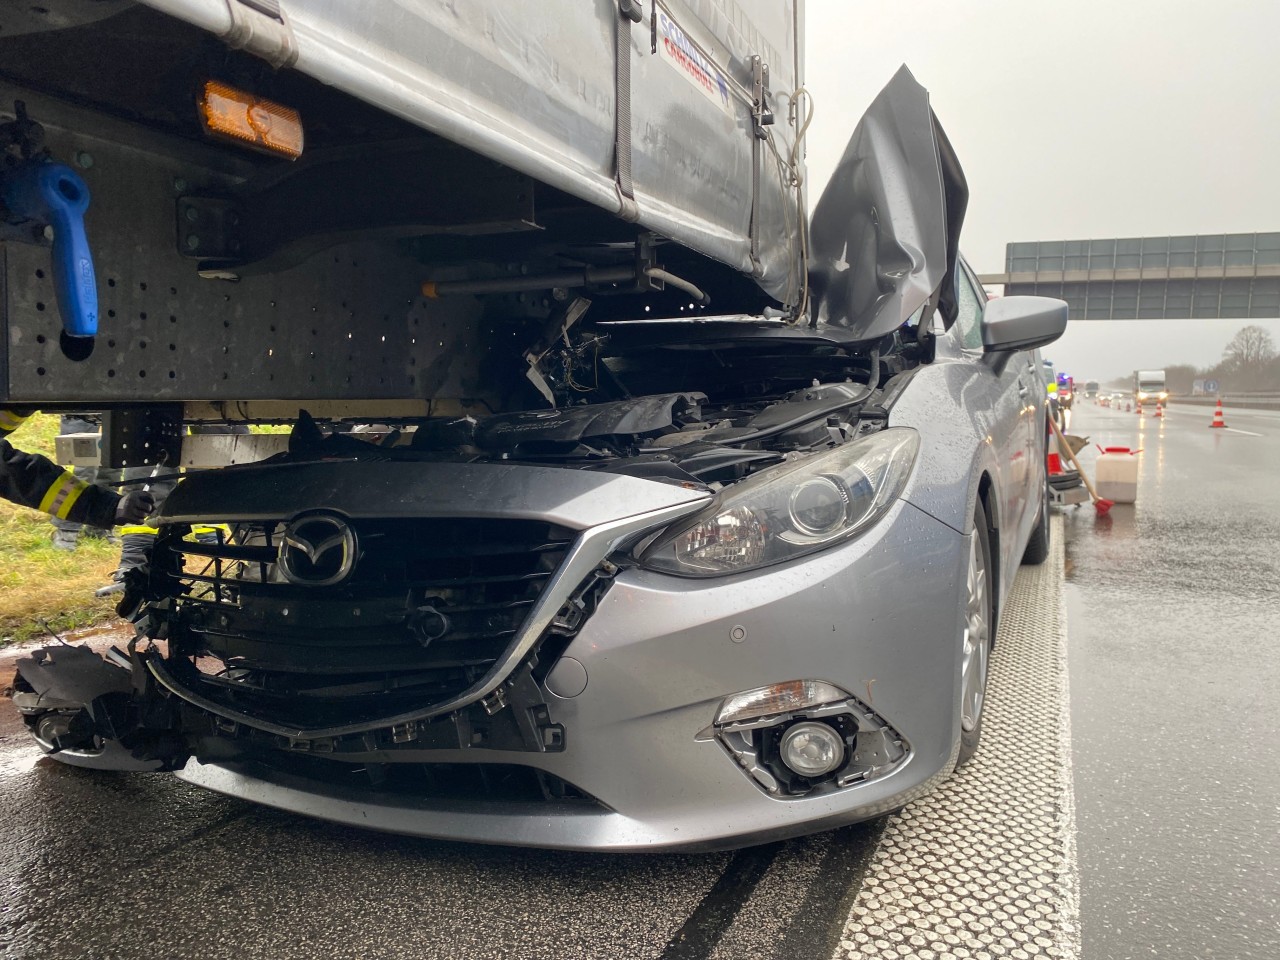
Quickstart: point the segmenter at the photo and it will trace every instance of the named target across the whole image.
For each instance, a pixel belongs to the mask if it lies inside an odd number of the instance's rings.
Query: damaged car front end
[[[966,197],[962,178],[923,91],[904,70],[871,106],[813,218],[811,322],[753,317],[565,322],[530,361],[530,380],[554,408],[423,420],[391,447],[324,433],[303,417],[285,454],[258,464],[187,476],[165,504],[149,566],[131,576],[121,608],[138,627],[133,643],[104,657],[52,646],[21,663],[15,700],[45,751],[79,765],[166,771],[213,790],[326,819],[421,836],[575,849],[700,849],[760,842],[879,816],[926,792],[975,749],[994,620],[1025,546],[1047,520],[1043,466],[1043,393],[1021,401],[1037,347],[1062,333],[1065,305],[1014,298],[984,313],[956,247]],[[213,524],[217,537],[196,537],[194,527]]]
[[[852,628],[878,607],[917,608],[908,646],[954,627],[950,578],[921,589],[887,556],[902,539],[918,543],[923,563],[954,566],[964,538],[901,501],[920,443],[914,429],[885,427],[881,410],[859,419],[873,392],[858,383],[807,388],[738,422],[699,397],[674,395],[655,405],[642,434],[574,437],[591,408],[419,429],[424,444],[448,433],[453,449],[385,450],[352,440],[340,454],[329,443],[269,463],[188,477],[171,496],[149,566],[132,577],[123,603],[139,629],[134,643],[103,658],[76,648],[50,648],[21,664],[17,701],[45,750],[82,765],[177,771],[192,782],[299,811],[407,832],[501,842],[614,848],[709,845],[812,828],[813,811],[848,807],[843,793],[882,781],[926,749],[930,770],[951,753],[950,732],[934,704],[887,719],[875,708],[890,677],[876,632]],[[852,812],[865,817],[902,801],[897,785]],[[904,681],[925,649],[896,651]],[[215,520],[222,528],[215,543],[190,531]],[[934,657],[939,682],[954,665]],[[600,455],[626,442],[630,455]]]

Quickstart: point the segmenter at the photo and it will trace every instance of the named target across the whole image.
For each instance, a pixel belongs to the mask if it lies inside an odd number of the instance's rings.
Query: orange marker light
[[[208,133],[232,139],[240,143],[293,159],[301,155],[304,141],[303,129],[300,116],[296,110],[233,88],[217,81],[207,81],[199,104],[202,123]]]

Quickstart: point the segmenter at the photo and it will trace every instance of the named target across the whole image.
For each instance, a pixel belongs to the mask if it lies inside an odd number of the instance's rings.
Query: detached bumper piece
[[[13,701],[41,749],[66,764],[87,768],[130,771],[174,770],[186,762],[185,749],[173,740],[168,716],[146,715],[135,698],[129,660],[115,649],[104,658],[86,647],[65,645],[42,648],[18,662]],[[165,763],[166,752],[176,764]]]
[[[113,648],[104,658],[86,647],[64,646],[44,647],[20,662],[13,700],[40,748],[63,763],[84,768],[132,772],[183,770],[193,752],[204,760],[221,760],[231,769],[275,771],[315,790],[348,789],[390,798],[401,796],[419,801],[549,802],[603,808],[599,801],[576,786],[546,771],[511,763],[412,762],[409,756],[396,763],[354,762],[351,749],[335,751],[332,743],[318,747],[309,741],[278,742],[265,737],[232,747],[224,738],[246,732],[148,683],[135,692],[132,677],[163,670],[160,656],[149,652],[136,659],[147,671],[131,670],[127,656]],[[428,736],[414,737],[416,756],[433,747],[458,750],[460,724],[439,721]],[[367,737],[352,746],[357,750],[394,748],[407,742],[401,730],[391,730],[386,738]]]

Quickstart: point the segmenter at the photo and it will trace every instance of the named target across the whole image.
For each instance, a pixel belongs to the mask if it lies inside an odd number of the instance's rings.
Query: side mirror
[[[1068,319],[1068,305],[1064,300],[1034,296],[1009,296],[990,301],[986,304],[982,324],[983,349],[985,354],[999,354],[1042,347],[1056,341],[1065,331]]]

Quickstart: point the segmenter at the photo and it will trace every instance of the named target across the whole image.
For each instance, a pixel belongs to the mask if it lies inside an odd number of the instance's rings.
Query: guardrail
[[[1215,406],[1219,397],[1225,407],[1252,409],[1280,410],[1280,393],[1272,392],[1224,392],[1217,396],[1170,396],[1167,402],[1173,404],[1182,404],[1202,406]]]

